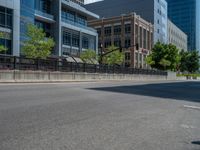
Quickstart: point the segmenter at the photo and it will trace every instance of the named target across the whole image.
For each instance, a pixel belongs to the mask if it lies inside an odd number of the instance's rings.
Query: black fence
[[[158,70],[148,69],[128,68],[115,65],[116,66],[102,65],[87,64],[83,63],[68,62],[64,59],[49,59],[45,60],[41,59],[31,59],[19,57],[12,56],[8,56],[0,55],[0,69],[3,70],[28,70],[39,71],[37,70],[46,71],[52,71],[71,72],[78,72],[97,73],[107,73],[114,74],[112,73],[119,74],[136,74],[155,75],[161,75],[166,76],[167,72],[162,71]]]

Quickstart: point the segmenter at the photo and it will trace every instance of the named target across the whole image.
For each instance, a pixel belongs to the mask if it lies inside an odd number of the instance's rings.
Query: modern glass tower
[[[199,31],[200,25],[200,4],[199,0],[167,0],[168,4],[168,15],[169,17],[172,21],[175,24],[188,35],[188,50],[196,50],[200,51],[200,43],[199,45],[200,39],[200,29]]]

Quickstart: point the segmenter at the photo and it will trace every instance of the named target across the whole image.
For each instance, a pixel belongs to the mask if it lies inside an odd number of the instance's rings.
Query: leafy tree
[[[22,50],[24,55],[29,58],[38,58],[45,59],[49,56],[50,56],[52,48],[54,47],[55,43],[53,39],[52,38],[48,38],[47,39],[46,34],[43,30],[43,29],[37,27],[37,26],[31,24],[27,26],[27,32],[26,34],[28,38],[26,41],[24,41],[23,49]]]
[[[180,58],[179,55],[179,50],[174,45],[170,44],[165,44],[158,42],[153,46],[152,53],[148,56],[146,60],[147,64],[148,64],[153,68],[154,68],[162,70],[169,70],[176,71],[177,67],[179,63]]]
[[[180,54],[181,59],[180,62],[180,71],[183,72],[195,73],[196,72],[199,70],[199,59],[200,57],[198,51],[185,51],[187,52],[181,51]]]
[[[80,55],[81,60],[86,63],[91,64],[96,64],[97,62],[97,55],[95,51],[90,49],[86,49],[88,50],[83,51]]]
[[[103,63],[110,65],[117,65],[115,64],[120,65],[123,63],[124,59],[125,58],[124,53],[120,52],[120,49],[119,48],[112,45],[113,46],[108,47],[107,51],[105,52],[108,54],[103,57]]]
[[[7,48],[2,45],[0,45],[0,52],[7,51]]]

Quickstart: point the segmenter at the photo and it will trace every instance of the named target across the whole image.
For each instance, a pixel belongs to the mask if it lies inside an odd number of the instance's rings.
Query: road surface
[[[38,84],[0,84],[0,150],[200,150],[200,82],[140,82],[122,81],[120,82],[90,82]]]

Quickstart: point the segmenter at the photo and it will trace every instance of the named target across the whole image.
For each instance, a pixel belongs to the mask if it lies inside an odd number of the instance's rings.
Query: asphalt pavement
[[[40,83],[36,84],[0,84],[0,150],[200,150],[200,82],[185,81],[153,82],[142,82],[120,81],[118,82],[98,82],[54,83],[44,84]]]

